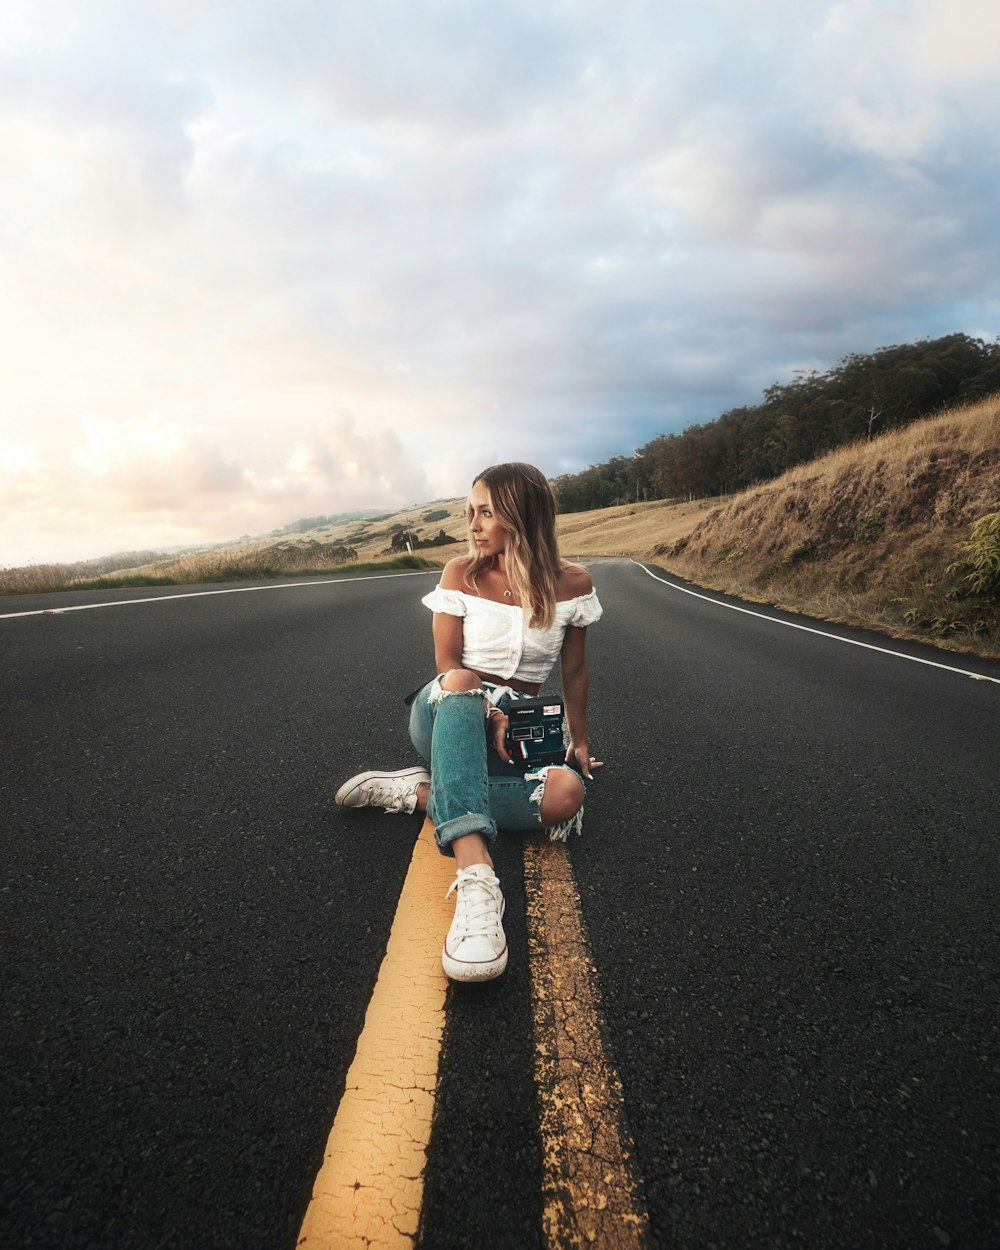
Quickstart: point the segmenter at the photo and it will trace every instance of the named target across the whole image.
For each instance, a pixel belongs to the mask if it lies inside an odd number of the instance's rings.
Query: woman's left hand
[[[488,715],[488,739],[503,761],[513,764],[513,756],[508,750],[506,744],[506,737],[508,729],[509,719],[500,709],[493,709]]]
[[[603,767],[603,762],[590,756],[587,742],[578,743],[571,741],[566,752],[566,763],[577,768],[586,779],[592,779],[592,769]]]

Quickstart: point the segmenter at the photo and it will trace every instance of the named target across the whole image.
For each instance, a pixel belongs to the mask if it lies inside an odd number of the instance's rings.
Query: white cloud
[[[359,431],[353,413],[341,412],[310,431],[307,439],[294,445],[276,472],[261,479],[254,473],[254,482],[269,502],[288,506],[297,500],[307,499],[317,501],[333,498],[344,501],[336,510],[348,510],[365,506],[364,499],[374,499],[378,505],[398,508],[419,500],[428,487],[423,467],[413,462],[396,433],[390,430]]]
[[[119,513],[178,512],[188,506],[203,512],[214,506],[223,507],[227,498],[242,491],[250,479],[239,463],[197,432],[151,418],[117,421],[91,418],[84,420],[81,443],[71,451],[68,466],[82,496],[102,496],[104,507]]]
[[[945,125],[942,109],[935,102],[920,102],[911,107],[901,107],[891,113],[884,106],[870,107],[854,96],[848,95],[838,99],[832,113],[832,124],[841,141],[846,145],[891,161],[912,161],[920,158],[939,141]]]
[[[852,0],[831,6],[826,23],[816,36],[807,65],[821,87],[813,99],[816,107],[827,111],[827,128],[834,140],[849,148],[873,154],[888,162],[920,162],[965,152],[979,159],[998,152],[997,135],[985,120],[1000,105],[1000,84],[995,71],[1000,48],[1000,12],[990,0],[918,0],[912,3]]]
[[[339,507],[335,494],[372,506],[464,491],[472,472],[497,459],[535,458],[553,473],[582,465],[743,401],[801,359],[831,364],[845,351],[991,323],[996,307],[997,80],[1000,22],[994,5],[973,0],[854,0],[809,7],[786,0],[717,0],[678,8],[645,1],[491,5],[475,0],[374,0],[361,8],[254,0],[237,6],[115,0],[25,0],[4,7],[0,155],[7,178],[0,230],[0,350],[9,427],[37,430],[38,457],[7,479],[4,563],[35,542],[51,554],[74,533],[114,547],[122,525],[224,536]],[[74,483],[63,449],[85,448]]]
[[[918,7],[919,17],[908,51],[913,72],[928,83],[950,87],[973,83],[997,89],[997,52],[1000,47],[1000,8],[991,0],[951,0],[949,4],[931,3],[924,0]]]
[[[263,533],[299,516],[375,507],[396,509],[428,497],[429,483],[392,430],[359,430],[352,414],[342,412],[315,427],[302,442],[291,444],[278,462],[241,463],[205,434],[152,418],[120,422],[85,418],[70,446],[46,449],[28,442],[0,444],[0,529],[16,547],[4,564],[79,558],[103,553],[93,545],[98,531],[118,536],[107,550],[229,539],[242,532]]]

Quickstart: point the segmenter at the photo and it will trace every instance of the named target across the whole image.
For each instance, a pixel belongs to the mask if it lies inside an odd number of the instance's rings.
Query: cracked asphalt
[[[570,849],[605,1010],[606,1048],[621,1078],[654,1245],[668,1247],[994,1247],[1000,1243],[998,977],[1000,687],[730,612],[662,585],[625,560],[592,566],[607,616],[590,631],[592,746],[607,763],[589,795],[584,834]],[[429,617],[419,602],[433,575],[281,589],[0,621],[3,1008],[0,1243],[25,1248],[293,1247],[392,922],[420,819],[335,810],[330,797],[341,779],[360,768],[411,762],[402,697],[432,670]],[[492,985],[451,989],[419,1240],[424,1247],[541,1247],[540,1170],[521,847],[508,836],[498,852],[511,954],[509,973]],[[0,599],[0,613],[108,600],[159,599],[156,589]],[[995,677],[1000,666],[824,625],[821,629]]]

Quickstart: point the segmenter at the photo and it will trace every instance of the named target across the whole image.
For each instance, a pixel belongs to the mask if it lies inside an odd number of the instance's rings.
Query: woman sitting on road
[[[586,780],[600,763],[590,757],[587,736],[586,628],[603,614],[586,569],[560,560],[555,530],[556,501],[545,477],[534,466],[511,462],[486,469],[475,478],[468,503],[469,555],[448,561],[438,586],[421,601],[432,610],[436,668],[440,675],[419,690],[411,705],[410,737],[429,768],[363,772],[344,783],[335,795],[336,804],[349,808],[382,805],[388,811],[427,811],[434,824],[436,841],[442,853],[454,855],[458,872],[449,892],[456,891],[456,912],[442,951],[443,970],[455,981],[485,981],[501,975],[508,961],[502,922],[504,903],[490,852],[498,827],[524,831],[546,826],[552,839],[565,839],[581,824]],[[505,743],[509,708],[519,697],[536,695],[559,656],[569,742],[564,763],[518,773]]]

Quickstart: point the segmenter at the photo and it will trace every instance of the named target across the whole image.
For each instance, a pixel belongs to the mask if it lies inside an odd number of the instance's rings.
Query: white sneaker
[[[507,963],[507,945],[501,922],[505,906],[498,879],[489,865],[479,864],[459,870],[445,897],[456,891],[456,912],[442,949],[442,965],[447,976],[453,980],[466,982],[485,981],[498,977],[505,970]]]
[[[415,767],[394,772],[370,771],[359,774],[346,781],[337,791],[334,800],[339,807],[354,808],[369,806],[382,806],[386,811],[412,813],[416,808],[417,790],[420,785],[430,783],[430,775],[424,767]]]

